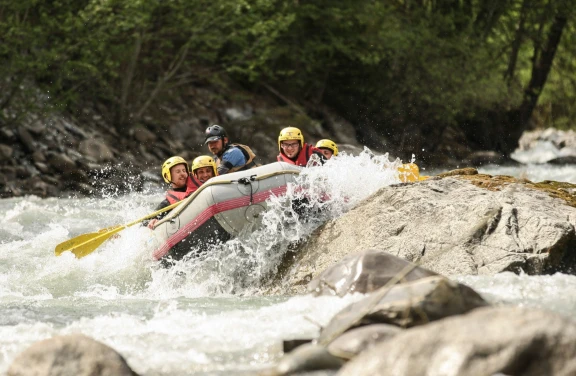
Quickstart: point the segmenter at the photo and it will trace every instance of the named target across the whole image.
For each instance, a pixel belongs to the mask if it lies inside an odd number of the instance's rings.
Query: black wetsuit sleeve
[[[221,175],[226,174],[230,169],[234,167],[231,162],[227,161],[224,161],[217,169],[218,174]]]
[[[169,201],[166,199],[165,199],[153,210],[156,211],[160,210],[170,205]],[[170,211],[170,210],[158,214],[155,218],[154,216],[154,218],[159,220],[166,216]],[[142,222],[143,227],[144,226],[147,226],[150,220],[146,220]]]

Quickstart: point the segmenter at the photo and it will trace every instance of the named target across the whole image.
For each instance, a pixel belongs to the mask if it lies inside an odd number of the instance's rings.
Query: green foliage
[[[369,122],[394,137],[408,127],[420,128],[425,135],[437,127],[459,126],[484,113],[503,113],[520,106],[533,68],[533,56],[541,51],[554,16],[570,9],[563,1],[527,0],[497,1],[493,0],[391,1],[355,0],[62,0],[46,2],[35,0],[9,0],[0,4],[0,108],[5,116],[24,113],[34,105],[66,107],[72,112],[88,101],[105,103],[113,109],[118,127],[122,128],[141,117],[166,90],[200,81],[216,81],[222,73],[248,85],[267,85],[305,104],[328,103],[358,124]],[[575,27],[572,18],[564,33],[548,83],[541,96],[541,104],[553,109],[552,125],[570,126],[576,117],[573,104],[576,96]]]

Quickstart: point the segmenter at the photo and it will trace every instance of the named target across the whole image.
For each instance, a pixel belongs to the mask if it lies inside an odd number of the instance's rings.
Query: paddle
[[[407,163],[409,164],[404,164],[398,167],[397,169],[399,173],[399,177],[402,182],[414,182],[420,180],[419,170],[418,166],[414,163]]]
[[[55,249],[55,255],[60,256],[63,252],[68,251],[72,252],[77,258],[81,258],[91,253],[113,235],[128,227],[154,217],[161,213],[172,209],[184,202],[189,202],[201,192],[208,187],[220,184],[228,184],[233,181],[228,180],[206,182],[190,196],[184,200],[180,201],[134,221],[124,225],[120,225],[106,228],[94,233],[83,234],[57,245]],[[280,172],[268,174],[254,179],[258,180],[282,173],[294,173],[290,171],[280,171]]]
[[[179,205],[182,201],[176,203],[161,209],[141,218],[127,224],[109,227],[94,233],[83,234],[59,244],[55,247],[55,255],[59,256],[66,251],[71,251],[77,258],[81,258],[91,253],[92,252],[113,235],[128,227],[154,217],[164,212],[172,209]]]

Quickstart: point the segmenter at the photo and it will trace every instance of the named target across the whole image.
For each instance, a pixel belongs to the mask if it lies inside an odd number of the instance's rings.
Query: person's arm
[[[157,216],[150,220],[146,220],[142,222],[142,225],[150,228],[153,229],[154,224],[168,214],[169,211],[165,211],[157,215]],[[156,211],[160,210],[170,205],[169,200],[165,199],[153,210]]]
[[[242,166],[246,164],[246,159],[243,152],[236,147],[234,147],[225,152],[222,157],[222,160],[217,170],[219,175],[225,174],[231,169],[235,167]]]

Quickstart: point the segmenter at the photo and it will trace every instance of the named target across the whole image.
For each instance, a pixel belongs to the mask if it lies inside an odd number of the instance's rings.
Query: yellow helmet
[[[336,144],[332,141],[328,139],[323,139],[319,141],[318,141],[316,145],[317,148],[326,148],[332,151],[333,155],[336,156],[338,155],[338,148]]]
[[[185,164],[186,170],[187,172],[189,168],[187,163],[182,157],[178,156],[174,156],[169,158],[163,163],[162,168],[162,176],[165,182],[169,184],[170,182],[171,184],[171,176],[170,169],[175,166],[179,164]]]
[[[203,155],[205,156],[200,156],[194,159],[192,163],[192,165],[191,172],[194,173],[194,171],[200,168],[205,167],[212,167],[214,172],[214,176],[217,176],[217,169],[216,164],[213,158],[209,156]]]
[[[304,145],[304,137],[302,133],[298,128],[292,127],[289,127],[282,129],[279,135],[278,139],[278,143],[279,151],[281,151],[281,149],[280,145],[282,141],[291,140],[299,140],[302,148]]]

